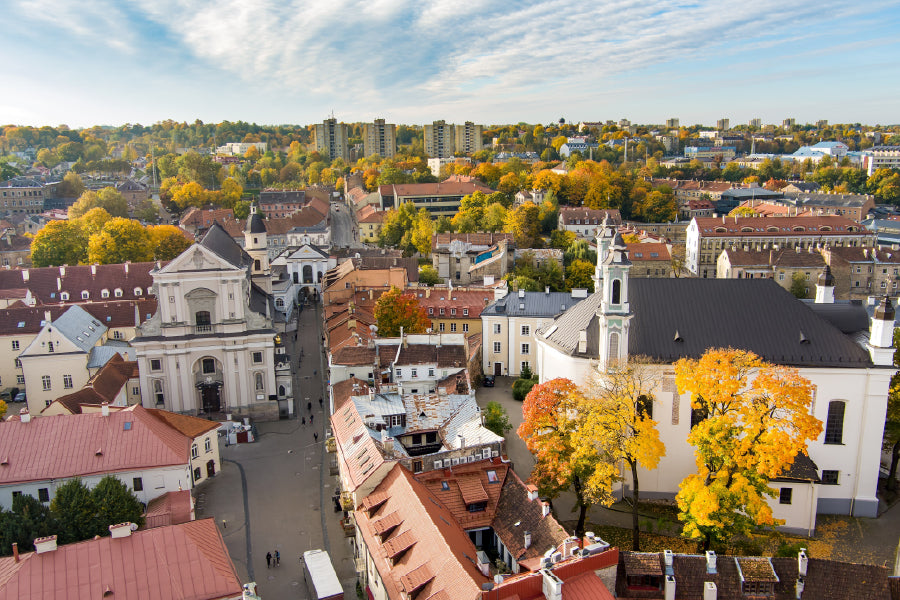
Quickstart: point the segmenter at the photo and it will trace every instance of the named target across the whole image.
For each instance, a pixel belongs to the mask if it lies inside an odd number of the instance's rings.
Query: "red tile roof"
[[[193,439],[219,427],[219,423],[217,422],[188,415],[184,415],[168,411],[157,409],[146,409],[152,416],[186,436]]]
[[[234,214],[232,209],[202,209],[192,208],[180,221],[181,227],[191,227],[195,229],[205,229],[211,226],[213,222],[217,221],[221,223],[225,221],[234,219]]]
[[[12,556],[0,560],[0,600],[95,600],[108,597],[120,600],[137,600],[171,598],[197,600],[235,598],[241,596],[242,586],[226,547],[213,518],[138,531],[124,538],[104,537],[61,546],[54,551],[22,554],[18,563]]]
[[[799,217],[731,217],[719,218],[711,217],[695,218],[701,237],[766,236],[816,235],[825,236],[874,236],[873,232],[868,231],[852,220],[838,216],[803,216]]]
[[[28,288],[39,304],[57,304],[61,302],[61,292],[69,293],[69,303],[82,303],[82,291],[88,291],[90,300],[95,301],[100,300],[102,290],[108,290],[110,300],[129,300],[140,299],[148,295],[153,282],[150,272],[157,264],[153,262],[32,268],[17,270],[0,270],[0,289],[11,289]],[[117,288],[122,290],[122,296],[116,299],[114,293]],[[133,288],[141,288],[141,296],[135,296]]]
[[[17,419],[0,422],[0,455],[5,463],[0,468],[0,484],[47,480],[188,464],[191,439],[153,416],[139,404],[104,417],[100,412],[32,418],[28,424]],[[126,422],[132,423],[128,430],[123,426]]]
[[[350,491],[354,491],[359,487],[371,476],[375,474],[386,461],[369,432],[358,412],[353,402],[345,402],[341,408],[333,413],[330,420],[335,438],[339,462],[345,465],[348,478],[352,487]]]
[[[432,470],[416,475],[416,479],[424,485],[430,493],[434,494],[452,514],[455,520],[467,529],[491,526],[496,514],[503,486],[509,466],[498,458],[463,464],[448,469]],[[482,502],[486,502],[485,511],[469,512],[468,505]],[[488,478],[487,471],[493,471],[496,475],[496,482],[492,483]]]
[[[429,291],[419,288],[408,288],[408,292],[414,293],[420,306],[426,309],[432,308],[434,313],[429,313],[429,317],[440,318],[479,318],[482,310],[495,299],[493,290],[482,291],[472,290],[459,291],[455,289],[451,291],[446,288],[434,288]],[[440,308],[444,308],[444,315],[440,314]],[[465,309],[468,313],[463,315]]]
[[[647,243],[640,243],[626,244],[629,259],[633,262],[648,261],[670,261],[671,259],[667,244],[649,242]]]
[[[514,236],[510,233],[444,233],[440,234],[434,234],[432,238],[432,249],[448,246],[452,241],[460,241],[474,245],[489,247],[497,243],[502,240],[507,240],[510,244],[514,244]]]
[[[72,414],[81,414],[81,404],[100,404],[104,402],[112,403],[123,387],[131,379],[139,377],[137,363],[133,361],[125,361],[120,354],[115,354],[88,382],[81,390],[58,398],[53,402],[61,404]],[[41,413],[46,411],[48,407]]]
[[[401,590],[407,593],[418,590],[418,598],[439,598],[441,593],[456,600],[473,600],[481,598],[481,585],[489,580],[480,573],[476,561],[476,550],[469,537],[443,504],[399,464],[395,464],[388,474],[377,486],[373,495],[381,493],[383,501],[374,511],[356,510],[357,524],[389,597],[399,597]],[[375,534],[373,522],[399,511],[404,521],[383,539]],[[396,546],[408,545],[412,537],[416,541],[393,560],[389,560],[390,553],[396,551]]]
[[[178,524],[193,521],[193,501],[190,490],[181,490],[173,492],[168,492],[152,500],[148,503],[145,515],[145,529]]]

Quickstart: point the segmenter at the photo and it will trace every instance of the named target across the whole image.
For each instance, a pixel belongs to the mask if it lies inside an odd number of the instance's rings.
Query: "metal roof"
[[[84,352],[88,352],[102,337],[107,330],[106,326],[78,305],[74,305],[52,323],[53,327]]]
[[[503,298],[495,301],[486,307],[482,312],[482,316],[533,317],[553,317],[566,311],[584,299],[573,297],[571,293],[559,292],[512,292]]]

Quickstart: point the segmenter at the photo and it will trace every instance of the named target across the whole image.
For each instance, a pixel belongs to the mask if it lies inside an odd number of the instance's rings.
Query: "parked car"
[[[495,377],[491,375],[487,375],[484,377],[483,386],[486,387],[494,387],[495,383]]]
[[[16,402],[23,402],[23,404],[26,400],[26,396],[25,392],[19,392],[15,397],[13,401]]]

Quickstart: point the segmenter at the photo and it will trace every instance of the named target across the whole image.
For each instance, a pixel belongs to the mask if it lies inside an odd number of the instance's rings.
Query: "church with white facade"
[[[692,447],[686,441],[693,421],[689,395],[677,393],[672,363],[682,358],[699,358],[709,348],[732,348],[752,351],[770,363],[796,368],[816,386],[812,411],[823,424],[823,432],[787,472],[770,484],[778,493],[771,503],[775,518],[786,520],[785,529],[806,533],[814,530],[816,513],[875,517],[878,508],[877,487],[889,383],[893,372],[893,344],[894,310],[888,297],[879,301],[871,318],[862,303],[835,303],[832,275],[827,270],[819,280],[816,302],[802,302],[769,279],[629,279],[630,264],[622,237],[604,223],[597,236],[598,261],[594,278],[597,291],[557,317],[554,321],[535,332],[536,367],[542,382],[561,376],[583,385],[594,370],[603,371],[612,360],[627,361],[630,356],[648,356],[659,371],[659,382],[653,398],[652,414],[667,452],[656,470],[639,472],[642,497],[674,498],[682,479],[696,469]]]
[[[167,265],[152,271],[154,293],[158,300],[157,312],[140,326],[138,336],[130,342],[136,350],[144,406],[180,413],[218,418],[225,416],[273,419],[293,412],[290,359],[273,324],[274,310],[265,235],[260,216],[254,210],[247,223],[243,250],[218,223],[214,223],[201,242],[196,243]]]

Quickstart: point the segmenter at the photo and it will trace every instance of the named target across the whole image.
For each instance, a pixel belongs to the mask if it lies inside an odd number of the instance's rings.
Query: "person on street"
[[[303,418],[302,416],[302,425],[304,425],[305,427],[306,421],[305,415]]]
[[[276,550],[274,555],[275,565],[276,566],[280,566],[280,552],[277,550]]]
[[[308,411],[312,412],[312,407],[311,402],[308,402],[307,405]]]
[[[310,424],[314,423],[313,422],[314,416],[312,413],[310,416]]]
[[[316,432],[314,432],[314,439],[317,444],[318,437],[318,433]]]
[[[272,556],[271,552],[267,552],[266,557],[267,564],[267,568],[270,568],[271,566]]]

